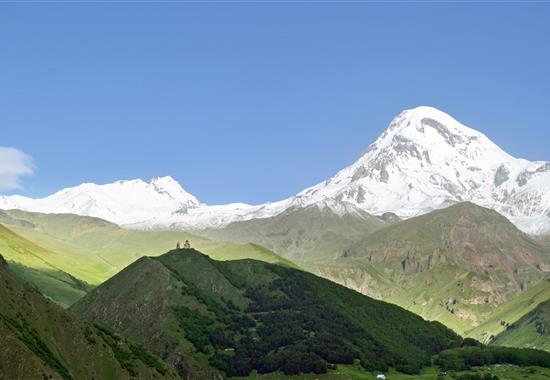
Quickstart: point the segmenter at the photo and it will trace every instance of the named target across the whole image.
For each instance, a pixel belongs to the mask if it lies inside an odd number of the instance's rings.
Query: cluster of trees
[[[496,364],[511,364],[521,366],[537,366],[550,368],[550,353],[532,349],[522,349],[506,347],[477,345],[447,350],[440,353],[435,360],[435,364],[446,370],[452,370],[459,371],[468,370],[473,367],[477,367]]]
[[[253,370],[263,373],[282,371],[288,375],[302,373],[323,373],[335,363],[350,363],[361,355],[349,340],[354,334],[358,335],[362,332],[348,321],[307,295],[299,284],[279,279],[269,284],[248,288],[245,295],[252,301],[243,315],[232,309],[235,314],[232,320],[241,322],[237,324],[225,325],[224,330],[233,342],[233,351],[218,352],[210,362],[222,369],[230,376],[246,376]],[[211,334],[210,340],[218,349],[223,348],[213,340],[217,334]]]

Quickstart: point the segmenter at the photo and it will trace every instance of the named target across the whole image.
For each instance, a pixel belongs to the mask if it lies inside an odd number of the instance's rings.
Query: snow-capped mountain
[[[291,207],[304,207],[314,204],[331,205],[336,212],[357,208],[372,214],[391,212],[406,218],[463,201],[471,201],[485,207],[493,208],[508,217],[524,231],[536,234],[550,231],[550,162],[532,162],[510,156],[481,133],[463,125],[447,114],[431,107],[420,107],[402,112],[390,123],[388,128],[354,163],[323,183],[313,186],[286,200],[262,205],[233,204],[212,206],[201,203],[193,196],[186,192],[170,177],[159,178],[146,182],[141,180],[121,181],[106,185],[85,184],[60,191],[46,198],[35,200],[18,196],[0,197],[0,208],[18,208],[29,211],[50,212],[65,212],[99,217],[134,228],[157,228],[164,227],[194,229],[223,226],[231,222],[273,216]]]
[[[118,181],[113,183],[101,185],[85,183],[78,186],[61,190],[45,198],[34,199],[17,195],[11,196],[0,196],[0,209],[20,209],[26,211],[48,213],[68,213],[101,218],[126,227],[144,229],[169,227],[174,228],[197,229],[226,225],[230,222],[272,216],[286,209],[286,201],[261,205],[250,205],[242,203],[235,203],[224,205],[207,205],[202,203],[194,196],[184,190],[177,181],[170,176],[154,178],[146,182],[140,179]]]
[[[85,183],[75,187],[62,190],[42,199],[33,199],[20,196],[0,197],[0,209],[11,209],[15,208],[30,211],[49,213],[70,213],[98,217],[119,224],[128,224],[150,219],[154,216],[160,218],[166,218],[179,213],[183,213],[201,206],[200,202],[192,195],[188,193],[171,177],[164,177],[160,178],[154,178],[147,182],[139,179],[124,181],[118,181],[110,184],[98,185],[91,183]]]
[[[339,172],[329,180],[305,190],[296,196],[294,202],[306,205],[328,198],[352,203],[369,213],[378,214],[393,212],[402,217],[411,217],[461,201],[471,201],[483,206],[495,209],[508,217],[526,232],[539,233],[550,229],[550,162],[532,162],[510,156],[481,133],[463,125],[447,114],[431,107],[419,107],[401,112],[391,123],[389,127],[361,156],[355,163]]]

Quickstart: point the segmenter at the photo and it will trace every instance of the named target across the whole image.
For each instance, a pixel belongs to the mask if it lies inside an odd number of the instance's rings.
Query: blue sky
[[[33,158],[35,175],[21,178],[22,189],[2,192],[41,196],[86,181],[104,183],[116,180],[171,175],[201,200],[212,204],[239,201],[254,203],[281,199],[323,180],[355,160],[402,109],[428,104],[439,108],[485,134],[511,154],[529,159],[550,160],[550,70],[550,6],[539,3],[472,4],[382,3],[202,3],[78,3],[0,3],[0,147],[13,147]]]

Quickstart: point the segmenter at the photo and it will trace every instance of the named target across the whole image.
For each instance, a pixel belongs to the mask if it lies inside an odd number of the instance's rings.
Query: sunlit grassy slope
[[[81,280],[93,286],[100,284],[142,256],[154,256],[174,248],[178,240],[182,242],[188,239],[194,247],[219,260],[230,260],[248,258],[290,266],[294,264],[269,250],[256,244],[216,242],[193,234],[175,231],[143,231],[123,229],[102,219],[65,214],[42,214],[13,210],[0,212],[0,223],[8,227],[0,230],[0,250],[10,262],[19,264],[14,269],[42,291],[54,287],[51,282],[62,277],[61,281],[70,283],[77,281],[77,293],[70,295],[61,295],[51,291],[48,295],[62,304],[67,305],[84,295]],[[42,274],[48,274],[47,278],[32,271],[23,271],[24,267],[38,270]]]
[[[536,308],[540,304],[546,301],[550,300],[550,277],[543,280],[537,285],[521,294],[517,297],[502,305],[497,308],[490,317],[479,326],[466,332],[466,335],[485,342],[489,342],[494,337],[506,330],[507,326],[511,325]]]
[[[540,304],[517,321],[507,327],[507,329],[495,337],[493,341],[494,344],[514,347],[533,348],[550,351],[550,299]]]
[[[70,305],[83,296],[91,287],[87,284],[81,281],[60,269],[52,263],[63,259],[60,255],[35,244],[1,225],[0,226],[0,252],[8,262],[12,270],[18,278],[31,284],[42,292],[46,296],[51,299],[66,307]]]

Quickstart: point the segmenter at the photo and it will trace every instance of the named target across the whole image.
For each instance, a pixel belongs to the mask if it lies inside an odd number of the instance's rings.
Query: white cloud
[[[17,189],[21,187],[20,182],[20,178],[24,176],[34,175],[33,161],[31,157],[18,149],[10,147],[0,147],[0,189]]]

